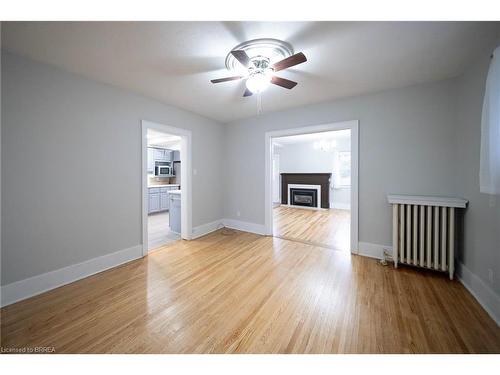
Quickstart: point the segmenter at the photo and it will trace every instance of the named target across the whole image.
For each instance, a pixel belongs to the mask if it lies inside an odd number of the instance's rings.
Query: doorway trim
[[[339,122],[310,126],[271,131],[265,133],[265,226],[267,235],[273,235],[272,190],[272,139],[285,136],[308,134],[347,129],[351,130],[351,191],[350,234],[350,247],[351,253],[358,254],[359,228],[359,209],[358,178],[359,156],[359,120],[352,120]]]
[[[145,257],[148,253],[148,202],[149,196],[147,182],[147,129],[154,129],[163,132],[179,136],[181,137],[181,147],[180,151],[181,167],[181,182],[182,186],[181,203],[181,239],[191,240],[192,230],[192,187],[191,183],[192,167],[192,131],[146,120],[141,120],[142,133],[142,164],[141,168],[142,190],[142,253]]]

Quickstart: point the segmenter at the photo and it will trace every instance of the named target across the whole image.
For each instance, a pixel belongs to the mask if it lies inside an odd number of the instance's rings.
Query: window
[[[334,155],[334,168],[333,172],[334,180],[334,188],[343,188],[351,186],[351,155],[350,151],[336,151]]]

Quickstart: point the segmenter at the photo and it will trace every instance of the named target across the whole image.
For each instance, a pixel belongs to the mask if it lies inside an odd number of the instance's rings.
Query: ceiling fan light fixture
[[[289,90],[295,87],[298,83],[288,79],[275,76],[273,73],[287,69],[307,61],[305,55],[301,52],[294,54],[291,46],[287,43],[274,39],[258,39],[245,42],[237,46],[230,51],[226,59],[226,66],[229,70],[238,71],[238,75],[228,77],[213,79],[210,81],[214,84],[243,79],[246,81],[246,89],[242,97],[248,97],[255,93],[260,93],[266,90],[269,85],[273,84]]]
[[[269,87],[272,77],[272,70],[271,69],[261,72],[257,72],[250,75],[246,81],[246,87],[253,93],[260,93],[264,91]]]

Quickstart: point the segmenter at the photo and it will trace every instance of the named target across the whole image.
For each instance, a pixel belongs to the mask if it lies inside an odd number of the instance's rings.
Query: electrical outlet
[[[493,269],[489,268],[491,269],[488,269],[488,278],[490,283],[493,284],[494,282],[494,273]]]
[[[237,217],[240,217],[241,216],[241,212],[239,211],[236,212]]]

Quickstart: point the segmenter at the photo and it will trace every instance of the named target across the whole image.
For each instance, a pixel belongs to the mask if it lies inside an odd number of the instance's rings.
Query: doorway
[[[358,121],[350,121],[338,123],[283,130],[266,133],[266,233],[277,237],[293,240],[343,251],[357,253],[358,239]]]
[[[191,164],[191,131],[148,121],[142,121],[142,216],[143,238],[143,256],[147,255],[149,251],[165,246],[179,239],[191,239],[191,220],[191,180],[190,176]]]

